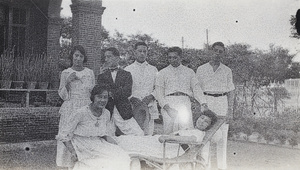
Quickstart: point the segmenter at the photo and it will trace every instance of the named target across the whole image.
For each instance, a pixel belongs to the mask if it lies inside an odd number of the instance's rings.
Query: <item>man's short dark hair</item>
[[[215,42],[214,44],[213,42],[212,49],[216,46],[220,46],[223,47],[224,51],[225,50],[225,46],[224,43],[220,42]]]
[[[111,51],[112,52],[114,56],[120,56],[120,54],[117,48],[113,47],[110,47],[103,50],[103,54],[104,53],[107,51]]]
[[[138,46],[146,46],[148,50],[148,45],[144,42],[142,41],[140,41],[136,43],[134,47],[135,51],[136,50]]]
[[[176,53],[180,56],[182,56],[182,51],[180,47],[174,46],[176,47],[172,47],[167,50],[167,53],[176,52],[178,52]]]
[[[102,50],[101,61],[103,64],[105,61],[105,52],[107,51],[111,51],[114,56],[118,56],[119,58],[120,54],[117,48],[113,47],[108,47],[110,48],[106,48]]]

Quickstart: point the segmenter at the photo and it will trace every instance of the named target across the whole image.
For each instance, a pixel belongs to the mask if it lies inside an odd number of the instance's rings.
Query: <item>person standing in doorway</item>
[[[210,61],[207,63],[202,65],[197,69],[196,76],[204,93],[209,108],[219,116],[228,116],[228,111],[232,111],[232,104],[233,102],[232,97],[232,93],[235,88],[233,82],[232,70],[228,67],[221,63],[221,59],[225,56],[225,45],[221,42],[215,42],[212,46],[212,52]],[[227,141],[228,131],[229,125],[225,123],[216,133],[212,139],[217,143],[217,163],[219,169],[227,169]]]

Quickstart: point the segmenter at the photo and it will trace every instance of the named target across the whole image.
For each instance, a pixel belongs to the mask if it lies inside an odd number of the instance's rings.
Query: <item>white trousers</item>
[[[189,97],[185,96],[166,96],[165,98],[170,107],[176,110],[177,110],[177,116],[174,118],[170,117],[166,110],[162,109],[161,111],[163,118],[163,122],[164,134],[169,134],[176,131],[183,129],[191,128],[193,127],[192,114],[191,107],[191,103]]]
[[[227,124],[223,124],[213,137],[212,140],[214,142],[217,144],[217,164],[219,169],[227,169],[227,141],[229,125]],[[228,103],[227,96],[215,97],[206,95],[206,99],[208,104],[209,109],[216,113],[219,116],[225,116],[227,115],[228,107]]]
[[[113,116],[113,120],[112,120],[114,123],[124,134],[129,135],[134,135],[143,136],[144,134],[143,130],[140,127],[136,121],[133,117],[127,120],[124,120],[119,113],[116,107],[114,107]]]

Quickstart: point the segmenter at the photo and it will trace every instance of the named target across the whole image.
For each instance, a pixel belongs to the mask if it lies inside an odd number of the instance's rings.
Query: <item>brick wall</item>
[[[102,15],[106,7],[102,7],[102,1],[78,1],[74,1],[71,6],[72,16],[73,14],[72,23],[72,41],[73,45],[81,45],[85,48],[88,58],[87,64],[86,66],[90,68],[94,71],[95,75],[98,75],[99,73],[101,62],[100,64],[100,60],[101,42],[102,44],[101,35],[101,29]]]
[[[0,108],[0,143],[11,143],[31,141],[51,140],[55,139],[55,135],[57,135],[58,130],[59,116],[58,111],[60,107],[40,107],[38,108]]]

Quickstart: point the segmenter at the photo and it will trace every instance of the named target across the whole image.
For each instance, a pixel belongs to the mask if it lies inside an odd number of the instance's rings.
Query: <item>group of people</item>
[[[182,50],[178,47],[170,47],[167,52],[169,64],[166,68],[159,71],[147,62],[148,47],[145,42],[137,42],[134,47],[135,61],[123,69],[119,66],[120,58],[119,52],[114,46],[103,50],[103,58],[104,64],[96,80],[92,70],[83,66],[87,59],[84,48],[79,45],[73,47],[70,57],[72,66],[61,73],[59,95],[64,101],[59,111],[60,115],[57,150],[57,166],[62,167],[73,167],[73,169],[130,169],[132,163],[128,153],[143,153],[158,156],[162,152],[158,138],[167,136],[152,136],[154,131],[154,120],[159,118],[160,113],[163,119],[163,135],[187,134],[196,136],[197,140],[202,140],[203,134],[197,132],[206,130],[216,122],[216,115],[226,116],[232,107],[231,93],[234,89],[231,69],[220,62],[225,53],[225,45],[221,42],[217,42],[212,45],[211,60],[198,68],[196,73],[191,69],[181,64],[182,56]],[[224,124],[214,135],[214,140],[217,144],[217,159],[219,169],[227,169],[226,158],[228,124]],[[197,100],[201,105],[203,112],[194,125],[191,107],[191,98]],[[157,105],[161,107],[160,112]]]

